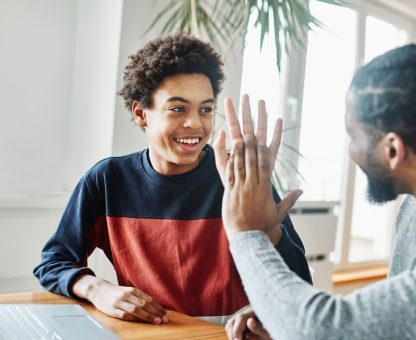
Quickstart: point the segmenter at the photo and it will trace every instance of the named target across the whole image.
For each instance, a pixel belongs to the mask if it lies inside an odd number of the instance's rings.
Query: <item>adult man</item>
[[[271,170],[280,139],[281,127],[279,122],[271,145],[267,149],[264,135],[265,123],[257,130],[257,149],[248,104],[243,107],[243,124],[244,142],[240,133],[232,106],[228,104],[228,119],[234,142],[233,154],[228,160],[223,150],[224,134],[216,143],[217,166],[225,180],[225,190],[223,202],[223,216],[231,251],[253,309],[264,327],[254,320],[254,312],[248,311],[241,317],[230,320],[226,327],[229,338],[240,339],[246,326],[251,330],[253,337],[261,338],[292,339],[416,339],[416,251],[416,130],[416,45],[408,45],[388,52],[361,68],[354,76],[346,98],[346,127],[350,138],[350,155],[368,176],[368,194],[371,201],[380,203],[394,199],[400,194],[408,194],[401,207],[396,224],[395,242],[389,278],[343,297],[331,295],[313,288],[300,280],[287,269],[278,253],[274,250],[266,234],[271,221],[275,222],[280,220],[300,195],[301,191],[294,191],[275,207],[270,196],[270,182]],[[264,108],[258,114],[264,116]]]

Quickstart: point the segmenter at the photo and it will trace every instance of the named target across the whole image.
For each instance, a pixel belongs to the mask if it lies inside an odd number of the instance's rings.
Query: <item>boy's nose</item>
[[[202,125],[202,123],[198,112],[191,112],[193,113],[189,113],[185,119],[183,126],[185,128],[191,128],[195,129],[201,127]]]

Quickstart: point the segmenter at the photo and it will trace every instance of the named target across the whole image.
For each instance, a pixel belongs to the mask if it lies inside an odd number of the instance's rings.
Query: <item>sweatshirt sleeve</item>
[[[95,275],[93,271],[87,267],[87,259],[97,245],[97,223],[102,210],[99,195],[93,195],[88,180],[85,176],[78,184],[73,193],[65,210],[57,229],[45,245],[41,253],[41,263],[33,269],[33,273],[39,280],[41,285],[48,291],[75,298],[77,297],[71,293],[71,287],[76,277],[82,274],[86,274]]]
[[[346,296],[330,295],[311,286],[292,273],[264,233],[260,231],[251,231],[237,234],[230,242],[230,249],[250,302],[260,320],[273,338],[294,340],[303,339],[416,339],[416,308],[414,302],[416,298],[416,269],[409,270],[388,279],[358,290]]]
[[[301,278],[307,282],[312,283],[311,275],[309,268],[305,255],[305,251],[304,246],[291,221],[291,220],[288,214],[283,221],[280,226],[282,230],[282,235],[281,239],[275,247],[283,259],[287,266]],[[281,200],[275,189],[273,187],[273,195],[276,203],[280,202]]]

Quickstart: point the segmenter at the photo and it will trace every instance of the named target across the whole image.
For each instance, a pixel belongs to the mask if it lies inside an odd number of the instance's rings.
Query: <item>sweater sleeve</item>
[[[92,195],[85,176],[78,184],[73,193],[65,210],[57,229],[45,245],[41,253],[41,263],[33,269],[33,273],[39,280],[41,285],[46,289],[52,292],[75,298],[77,297],[71,293],[71,287],[76,277],[82,274],[88,274],[95,275],[93,271],[87,267],[87,259],[97,245],[97,230],[93,230],[100,214],[100,202],[97,195]]]
[[[416,308],[414,302],[416,298],[416,269],[406,271],[396,276],[356,291],[346,296],[330,295],[311,286],[289,271],[281,256],[276,251],[266,235],[260,231],[251,231],[237,234],[230,243],[230,249],[251,304],[260,320],[273,338],[284,339],[404,339],[416,339]]]

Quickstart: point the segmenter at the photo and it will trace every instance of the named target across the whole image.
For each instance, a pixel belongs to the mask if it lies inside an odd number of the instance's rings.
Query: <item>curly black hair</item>
[[[152,95],[157,88],[166,77],[181,74],[192,74],[197,73],[206,75],[210,80],[213,90],[215,99],[221,90],[223,82],[225,78],[223,71],[223,63],[220,56],[209,44],[202,41],[183,32],[153,39],[137,52],[129,57],[131,60],[125,68],[124,77],[124,83],[122,89],[117,93],[124,98],[125,105],[130,112],[133,101],[137,101],[144,107],[152,107]]]
[[[368,125],[367,132],[370,138],[376,142],[389,131],[395,132],[401,136],[406,144],[416,151],[416,44],[410,44],[389,51],[377,57],[370,62],[359,69],[353,78],[349,90],[355,97],[355,103],[354,110],[357,116],[358,120]]]

